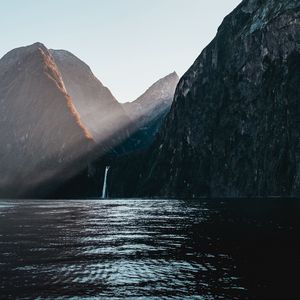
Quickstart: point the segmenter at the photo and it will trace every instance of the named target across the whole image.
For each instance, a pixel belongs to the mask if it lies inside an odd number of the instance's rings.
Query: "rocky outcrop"
[[[300,106],[300,4],[298,0],[244,0],[222,23],[215,38],[201,54],[192,66],[181,79],[177,87],[173,105],[160,133],[155,146],[143,161],[138,164],[135,188],[130,196],[163,196],[186,197],[212,196],[219,197],[265,196],[300,195],[300,124],[299,120]]]
[[[60,73],[51,55],[46,47],[39,43],[13,50],[4,56],[0,61],[0,134],[1,138],[0,151],[0,197],[44,196],[51,189],[83,168],[84,164],[82,160],[90,150],[94,143],[92,136],[88,129],[84,126],[71,98],[67,92]]]

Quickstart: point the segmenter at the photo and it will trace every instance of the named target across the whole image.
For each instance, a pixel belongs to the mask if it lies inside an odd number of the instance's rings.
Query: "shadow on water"
[[[299,225],[300,201],[293,199],[190,200],[121,200],[15,201],[0,201],[0,298],[7,299],[61,298],[105,298],[122,299],[127,298],[158,299],[300,299],[297,287],[300,261]]]

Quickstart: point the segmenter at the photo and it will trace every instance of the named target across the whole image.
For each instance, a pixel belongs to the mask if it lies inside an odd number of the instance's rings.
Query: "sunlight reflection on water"
[[[1,294],[7,299],[21,298],[28,299],[62,298],[67,299],[180,299],[247,299],[248,293],[236,263],[228,247],[221,243],[221,238],[226,232],[222,222],[218,225],[222,204],[212,207],[200,201],[158,200],[125,200],[19,201],[0,201],[0,256]],[[224,229],[224,234],[219,231]]]

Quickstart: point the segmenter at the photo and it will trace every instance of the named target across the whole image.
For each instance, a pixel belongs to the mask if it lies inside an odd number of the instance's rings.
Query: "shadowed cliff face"
[[[299,100],[300,90],[300,1],[245,0],[225,19],[219,29],[216,37],[200,55],[178,84],[173,105],[156,143],[152,150],[138,167],[137,181],[133,194],[147,196],[221,196],[300,195],[300,104]]]
[[[0,197],[12,197],[23,196],[29,193],[33,195],[43,195],[53,184],[53,187],[63,179],[67,178],[77,172],[83,167],[81,158],[86,155],[94,143],[91,134],[83,124],[71,98],[67,93],[59,71],[48,50],[44,45],[38,43],[13,50],[4,56],[0,61],[0,134],[1,138],[0,151],[0,167],[1,171],[0,186]],[[44,186],[44,192],[38,192],[40,186]]]

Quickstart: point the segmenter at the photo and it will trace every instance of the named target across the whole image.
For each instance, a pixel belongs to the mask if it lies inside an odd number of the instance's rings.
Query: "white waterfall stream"
[[[102,193],[102,197],[104,200],[107,196],[107,175],[110,168],[110,166],[106,166],[105,171],[103,185]]]

